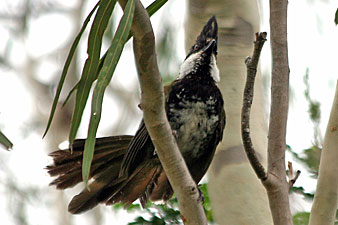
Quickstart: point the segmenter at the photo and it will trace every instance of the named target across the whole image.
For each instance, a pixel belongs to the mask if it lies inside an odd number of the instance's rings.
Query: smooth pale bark
[[[319,169],[319,173],[316,191],[314,201],[311,212],[309,225],[333,224],[335,220],[338,203],[338,135],[338,83],[337,81],[336,91],[332,107],[331,112],[326,131],[321,157]]]
[[[246,76],[246,66],[244,62],[246,57],[252,54],[254,34],[259,31],[259,20],[257,2],[250,0],[189,0],[186,27],[186,47],[191,46],[199,30],[211,15],[216,15],[219,27],[218,52],[218,66],[220,70],[221,80],[219,86],[223,94],[227,121],[222,142],[219,146],[211,167],[208,172],[209,176],[209,192],[214,218],[217,224],[234,224],[269,225],[273,224],[266,192],[250,165],[242,145],[241,134],[241,112],[243,93]],[[260,161],[266,168],[267,130],[266,103],[260,75],[257,75],[255,87],[255,96],[251,113],[251,136]]]

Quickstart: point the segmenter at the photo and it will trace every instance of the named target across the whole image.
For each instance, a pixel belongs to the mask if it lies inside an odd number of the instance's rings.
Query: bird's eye
[[[197,51],[199,49],[199,45],[194,45],[193,48],[193,50]]]

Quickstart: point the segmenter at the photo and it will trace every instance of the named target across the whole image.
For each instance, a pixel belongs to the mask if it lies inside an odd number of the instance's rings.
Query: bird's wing
[[[142,119],[141,123],[134,137],[131,141],[129,145],[128,149],[123,159],[119,175],[120,177],[124,176],[128,174],[131,168],[134,168],[138,166],[137,163],[135,165],[135,161],[139,162],[139,163],[143,161],[147,156],[152,155],[153,155],[154,149],[149,135],[147,130],[145,126],[144,120]],[[144,149],[146,142],[148,146]]]
[[[136,168],[135,162],[137,161],[136,165],[137,164],[140,164],[145,158],[150,157],[155,154],[154,153],[154,147],[152,143],[148,132],[145,126],[145,124],[143,118],[138,129],[134,137],[130,143],[128,149],[128,150],[123,159],[120,171],[120,177],[124,176],[128,174],[132,168]],[[165,99],[167,100],[168,93],[169,93],[171,89],[171,85],[164,86]],[[145,146],[147,142],[147,147],[145,147]],[[167,107],[166,105],[166,109],[167,111]]]
[[[203,177],[207,171],[214,156],[217,147],[220,141],[222,140],[224,127],[225,127],[226,119],[225,113],[224,109],[222,109],[220,122],[218,124],[214,133],[209,147],[209,151],[205,151],[205,153],[200,157],[193,159],[195,160],[188,161],[191,163],[187,163],[190,173],[197,184],[198,184]]]
[[[216,135],[218,136],[216,141],[217,143],[216,145],[221,141],[223,137],[223,133],[226,123],[226,116],[224,108],[222,110],[221,119],[220,123],[218,125],[217,129],[217,133]]]

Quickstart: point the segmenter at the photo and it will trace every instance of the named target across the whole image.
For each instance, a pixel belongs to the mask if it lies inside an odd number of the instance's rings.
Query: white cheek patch
[[[220,75],[218,67],[216,63],[216,56],[215,58],[214,54],[212,54],[211,59],[211,72],[210,70],[211,75],[215,82],[219,82],[220,80]]]
[[[190,73],[195,72],[200,64],[202,51],[196,53],[194,53],[187,58],[183,63],[180,68],[179,76],[178,79],[180,79]],[[219,70],[216,63],[216,59],[213,53],[211,57],[210,70],[210,74],[215,82],[219,82],[220,80]]]
[[[198,52],[190,55],[183,63],[180,68],[179,76],[178,78],[180,79],[184,77],[186,75],[197,70],[197,67],[200,61],[202,52]]]

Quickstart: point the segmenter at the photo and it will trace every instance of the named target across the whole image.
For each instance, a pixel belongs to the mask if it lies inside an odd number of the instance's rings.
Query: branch
[[[291,189],[300,175],[301,173],[301,171],[299,170],[297,170],[295,175],[294,176],[294,171],[292,162],[288,162],[288,167],[289,173],[288,175],[289,179],[288,184],[289,182],[289,189]]]
[[[155,147],[157,153],[171,185],[178,198],[181,215],[185,224],[207,224],[205,214],[201,204],[199,192],[195,182],[192,178],[181,154],[178,148],[170,126],[167,120],[166,113],[164,108],[165,98],[160,74],[158,69],[155,48],[155,43],[154,36],[148,14],[139,0],[135,0],[135,10],[133,22],[131,29],[134,37],[133,43],[134,53],[138,71],[138,75],[141,88],[141,107],[144,113],[144,118],[145,124]],[[127,0],[119,0],[120,5],[124,8]]]
[[[333,102],[329,119],[326,130],[323,147],[321,154],[318,179],[314,201],[312,207],[310,216],[309,225],[324,224],[334,224],[336,217],[337,204],[338,194],[338,166],[337,162],[338,158],[338,153],[337,149],[338,143],[338,83],[337,81],[335,94]]]
[[[285,178],[285,159],[284,161],[286,145],[285,141],[288,107],[289,97],[288,93],[289,89],[289,68],[288,63],[287,40],[286,14],[287,0],[270,0],[270,16],[271,38],[272,60],[271,91],[271,105],[269,129],[268,146],[269,158],[268,171],[274,172],[277,175],[283,175]]]
[[[257,71],[257,67],[261,51],[266,40],[267,32],[263,32],[261,33],[256,33],[256,39],[254,43],[254,50],[252,58],[248,57],[245,62],[247,67],[247,80],[245,86],[243,97],[243,102],[241,118],[241,127],[242,137],[244,148],[251,165],[259,179],[263,181],[267,179],[267,175],[263,166],[259,161],[254,150],[250,135],[250,112],[253,99],[254,89],[254,84]]]
[[[270,0],[270,22],[272,61],[271,88],[271,104],[269,124],[268,145],[268,179],[263,184],[266,188],[268,194],[269,202],[274,224],[277,225],[289,225],[293,224],[289,203],[289,185],[286,179],[285,157],[286,143],[286,129],[288,109],[289,97],[288,93],[289,89],[289,69],[288,58],[287,35],[287,0]]]

